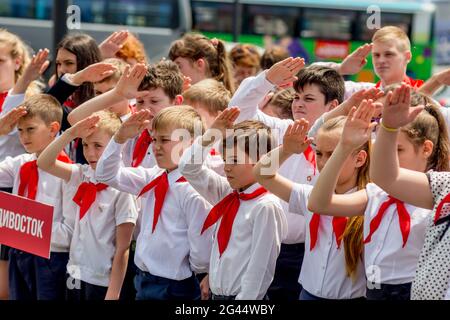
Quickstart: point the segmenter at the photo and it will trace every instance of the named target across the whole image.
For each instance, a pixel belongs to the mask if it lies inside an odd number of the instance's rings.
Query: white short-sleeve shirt
[[[70,248],[70,256],[67,268],[68,272],[73,278],[81,280],[90,284],[107,287],[109,283],[113,260],[115,252],[116,230],[117,226],[126,223],[136,224],[138,214],[133,196],[110,187],[97,193],[95,201],[80,221],[80,207],[72,200],[82,182],[88,182],[97,183],[94,177],[94,172],[89,165],[72,164],[72,174],[64,189],[64,207],[66,211],[71,211],[75,217],[75,226]]]
[[[404,248],[403,241],[396,205],[392,205],[386,210],[378,228],[373,234],[370,242],[365,244],[365,266],[368,279],[369,282],[387,284],[401,284],[412,282],[414,278],[420,253],[424,244],[427,219],[430,215],[430,210],[419,208],[405,203],[405,206],[411,218],[411,223],[409,236]],[[366,187],[368,198],[368,202],[364,216],[364,240],[369,235],[370,229],[370,223],[377,214],[382,203],[388,200],[388,194],[376,185],[370,182]]]
[[[366,284],[364,266],[361,258],[358,263],[355,279],[353,279],[346,274],[346,266],[344,246],[342,241],[339,250],[333,231],[332,216],[321,215],[318,233],[317,241],[313,250],[309,250],[311,241],[309,227],[313,214],[307,208],[308,199],[313,188],[313,186],[301,184],[294,184],[289,203],[289,208],[291,212],[297,212],[305,216],[306,230],[305,252],[299,280],[305,290],[316,296],[327,299],[350,299],[359,298],[365,296]]]

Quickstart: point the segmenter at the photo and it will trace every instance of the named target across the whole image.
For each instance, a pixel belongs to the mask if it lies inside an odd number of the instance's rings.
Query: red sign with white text
[[[350,43],[347,41],[331,41],[317,40],[315,48],[314,53],[317,58],[324,59],[344,59],[349,53],[350,47]]]
[[[50,247],[52,230],[53,214],[53,207],[39,202],[15,195],[9,194],[4,192],[0,192],[0,243],[32,254],[46,258],[50,258]]]

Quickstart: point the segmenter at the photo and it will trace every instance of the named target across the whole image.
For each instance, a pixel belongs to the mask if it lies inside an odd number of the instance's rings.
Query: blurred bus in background
[[[237,4],[241,6],[242,20],[238,38],[238,42],[255,44],[262,47],[266,47],[272,44],[279,44],[288,48],[292,56],[303,56],[309,63],[326,60],[338,62],[359,46],[370,41],[375,29],[369,29],[366,22],[373,12],[367,12],[367,8],[374,4],[380,8],[381,26],[392,25],[402,28],[408,35],[411,40],[413,58],[408,67],[408,74],[414,78],[427,79],[431,74],[434,61],[434,46],[433,27],[435,11],[434,5],[414,2],[395,2],[339,0],[279,0],[275,1],[259,0],[239,0]],[[193,29],[211,37],[215,37],[227,41],[232,41],[234,24],[233,13],[236,6],[236,1],[230,0],[192,0]],[[358,81],[376,82],[377,78],[373,71],[370,55],[368,63],[362,71],[350,79]]]
[[[151,61],[155,62],[167,54],[171,42],[180,37],[185,32],[191,29],[191,14],[189,0],[69,0],[69,5],[77,5],[81,10],[81,30],[73,30],[87,33],[94,37],[99,43],[113,32],[122,29],[127,29],[136,34],[144,44]],[[53,0],[0,0],[0,26],[20,36],[35,50],[44,47],[53,48],[52,18]]]
[[[370,42],[372,35],[376,30],[368,28],[366,22],[373,12],[367,12],[367,8],[375,4],[380,8],[381,26],[394,25],[403,29],[411,37],[413,58],[409,65],[408,74],[416,78],[427,79],[431,73],[434,61],[434,47],[433,26],[435,14],[435,6],[429,3],[407,2],[385,2],[370,0],[360,1],[354,0],[183,0],[73,0],[68,2],[81,8],[81,31],[92,35],[99,43],[113,32],[125,28],[138,35],[145,46],[151,61],[156,61],[167,54],[171,42],[192,29],[226,41],[233,41],[234,11],[237,6],[241,7],[242,16],[238,24],[238,42],[252,43],[264,48],[273,44],[279,44],[287,47],[293,56],[302,56],[310,63],[323,60],[339,61],[363,43]],[[35,49],[46,47],[53,48],[52,19],[53,0],[0,0],[0,26],[18,34]],[[351,78],[357,81],[377,81],[369,55],[369,61],[364,70]]]

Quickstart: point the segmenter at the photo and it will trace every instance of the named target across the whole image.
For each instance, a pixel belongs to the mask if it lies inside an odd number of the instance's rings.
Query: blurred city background
[[[308,64],[317,61],[340,61],[357,47],[370,40],[375,31],[374,24],[380,23],[379,27],[387,25],[395,25],[405,30],[411,39],[413,57],[408,70],[409,75],[416,78],[427,79],[432,73],[450,66],[450,0],[362,0],[207,0],[9,0],[0,0],[0,26],[18,34],[35,50],[46,47],[52,50],[57,42],[68,32],[85,32],[94,37],[99,43],[116,30],[127,29],[136,34],[144,44],[151,61],[155,62],[166,55],[171,42],[186,32],[195,31],[227,41],[230,47],[237,42],[255,44],[262,50],[275,44],[286,47],[292,55],[304,57]],[[351,77],[354,81],[377,81],[369,56],[369,61],[363,71]],[[450,90],[446,87],[438,96],[450,102]]]

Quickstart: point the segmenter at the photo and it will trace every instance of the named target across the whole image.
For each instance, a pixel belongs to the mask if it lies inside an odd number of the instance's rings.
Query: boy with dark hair
[[[281,242],[287,231],[287,222],[279,201],[258,184],[251,170],[260,157],[271,149],[274,143],[270,128],[258,121],[251,120],[232,125],[239,114],[239,109],[233,107],[222,112],[203,136],[198,138],[190,148],[186,150],[180,162],[181,173],[189,182],[210,204],[214,206],[203,223],[202,232],[213,229],[215,234],[210,261],[209,276],[202,280],[202,287],[211,287],[212,300],[260,300],[264,299],[274,274],[276,261],[280,250]],[[209,169],[199,160],[199,156],[207,154],[212,145],[222,139],[225,177]],[[214,136],[218,131],[221,136]],[[206,298],[206,293],[202,292],[203,297]],[[228,135],[230,128],[233,132]]]
[[[325,114],[343,112],[349,108],[347,103],[343,103],[345,90],[343,78],[334,69],[316,65],[305,68],[303,59],[297,58],[287,58],[263,72],[256,77],[245,79],[231,100],[228,106],[240,106],[241,112],[236,122],[252,119],[260,120],[278,133],[278,144],[282,143],[282,137],[293,120],[276,118],[266,115],[257,107],[262,97],[277,86],[281,86],[289,82],[294,82],[295,95],[292,104],[292,111],[294,120],[304,118],[312,124]],[[304,217],[290,212],[287,203],[281,202],[288,221],[288,235],[283,241],[274,280],[268,294],[270,299],[277,300],[297,300],[302,287],[297,283],[303,259],[306,227]],[[280,174],[296,183],[313,184],[318,174],[316,167],[315,152],[310,145],[304,153],[293,156],[280,167]],[[361,92],[357,99],[374,96],[374,92]],[[356,97],[349,102],[356,104]]]
[[[114,104],[125,99],[132,99],[136,98],[136,105],[135,107],[137,111],[148,109],[153,118],[160,110],[173,105],[180,105],[183,100],[181,95],[183,86],[183,77],[178,67],[174,62],[168,61],[162,61],[154,65],[146,66],[142,64],[136,64],[130,71],[130,67],[126,67],[121,78],[115,87],[111,90],[103,94],[88,101],[71,113],[71,122],[74,123],[90,115],[95,112],[105,109]],[[153,167],[156,163],[150,147],[152,140],[148,127],[141,132],[136,132],[136,137],[128,141],[123,152],[123,161],[126,166],[136,167],[141,165],[147,168]]]

